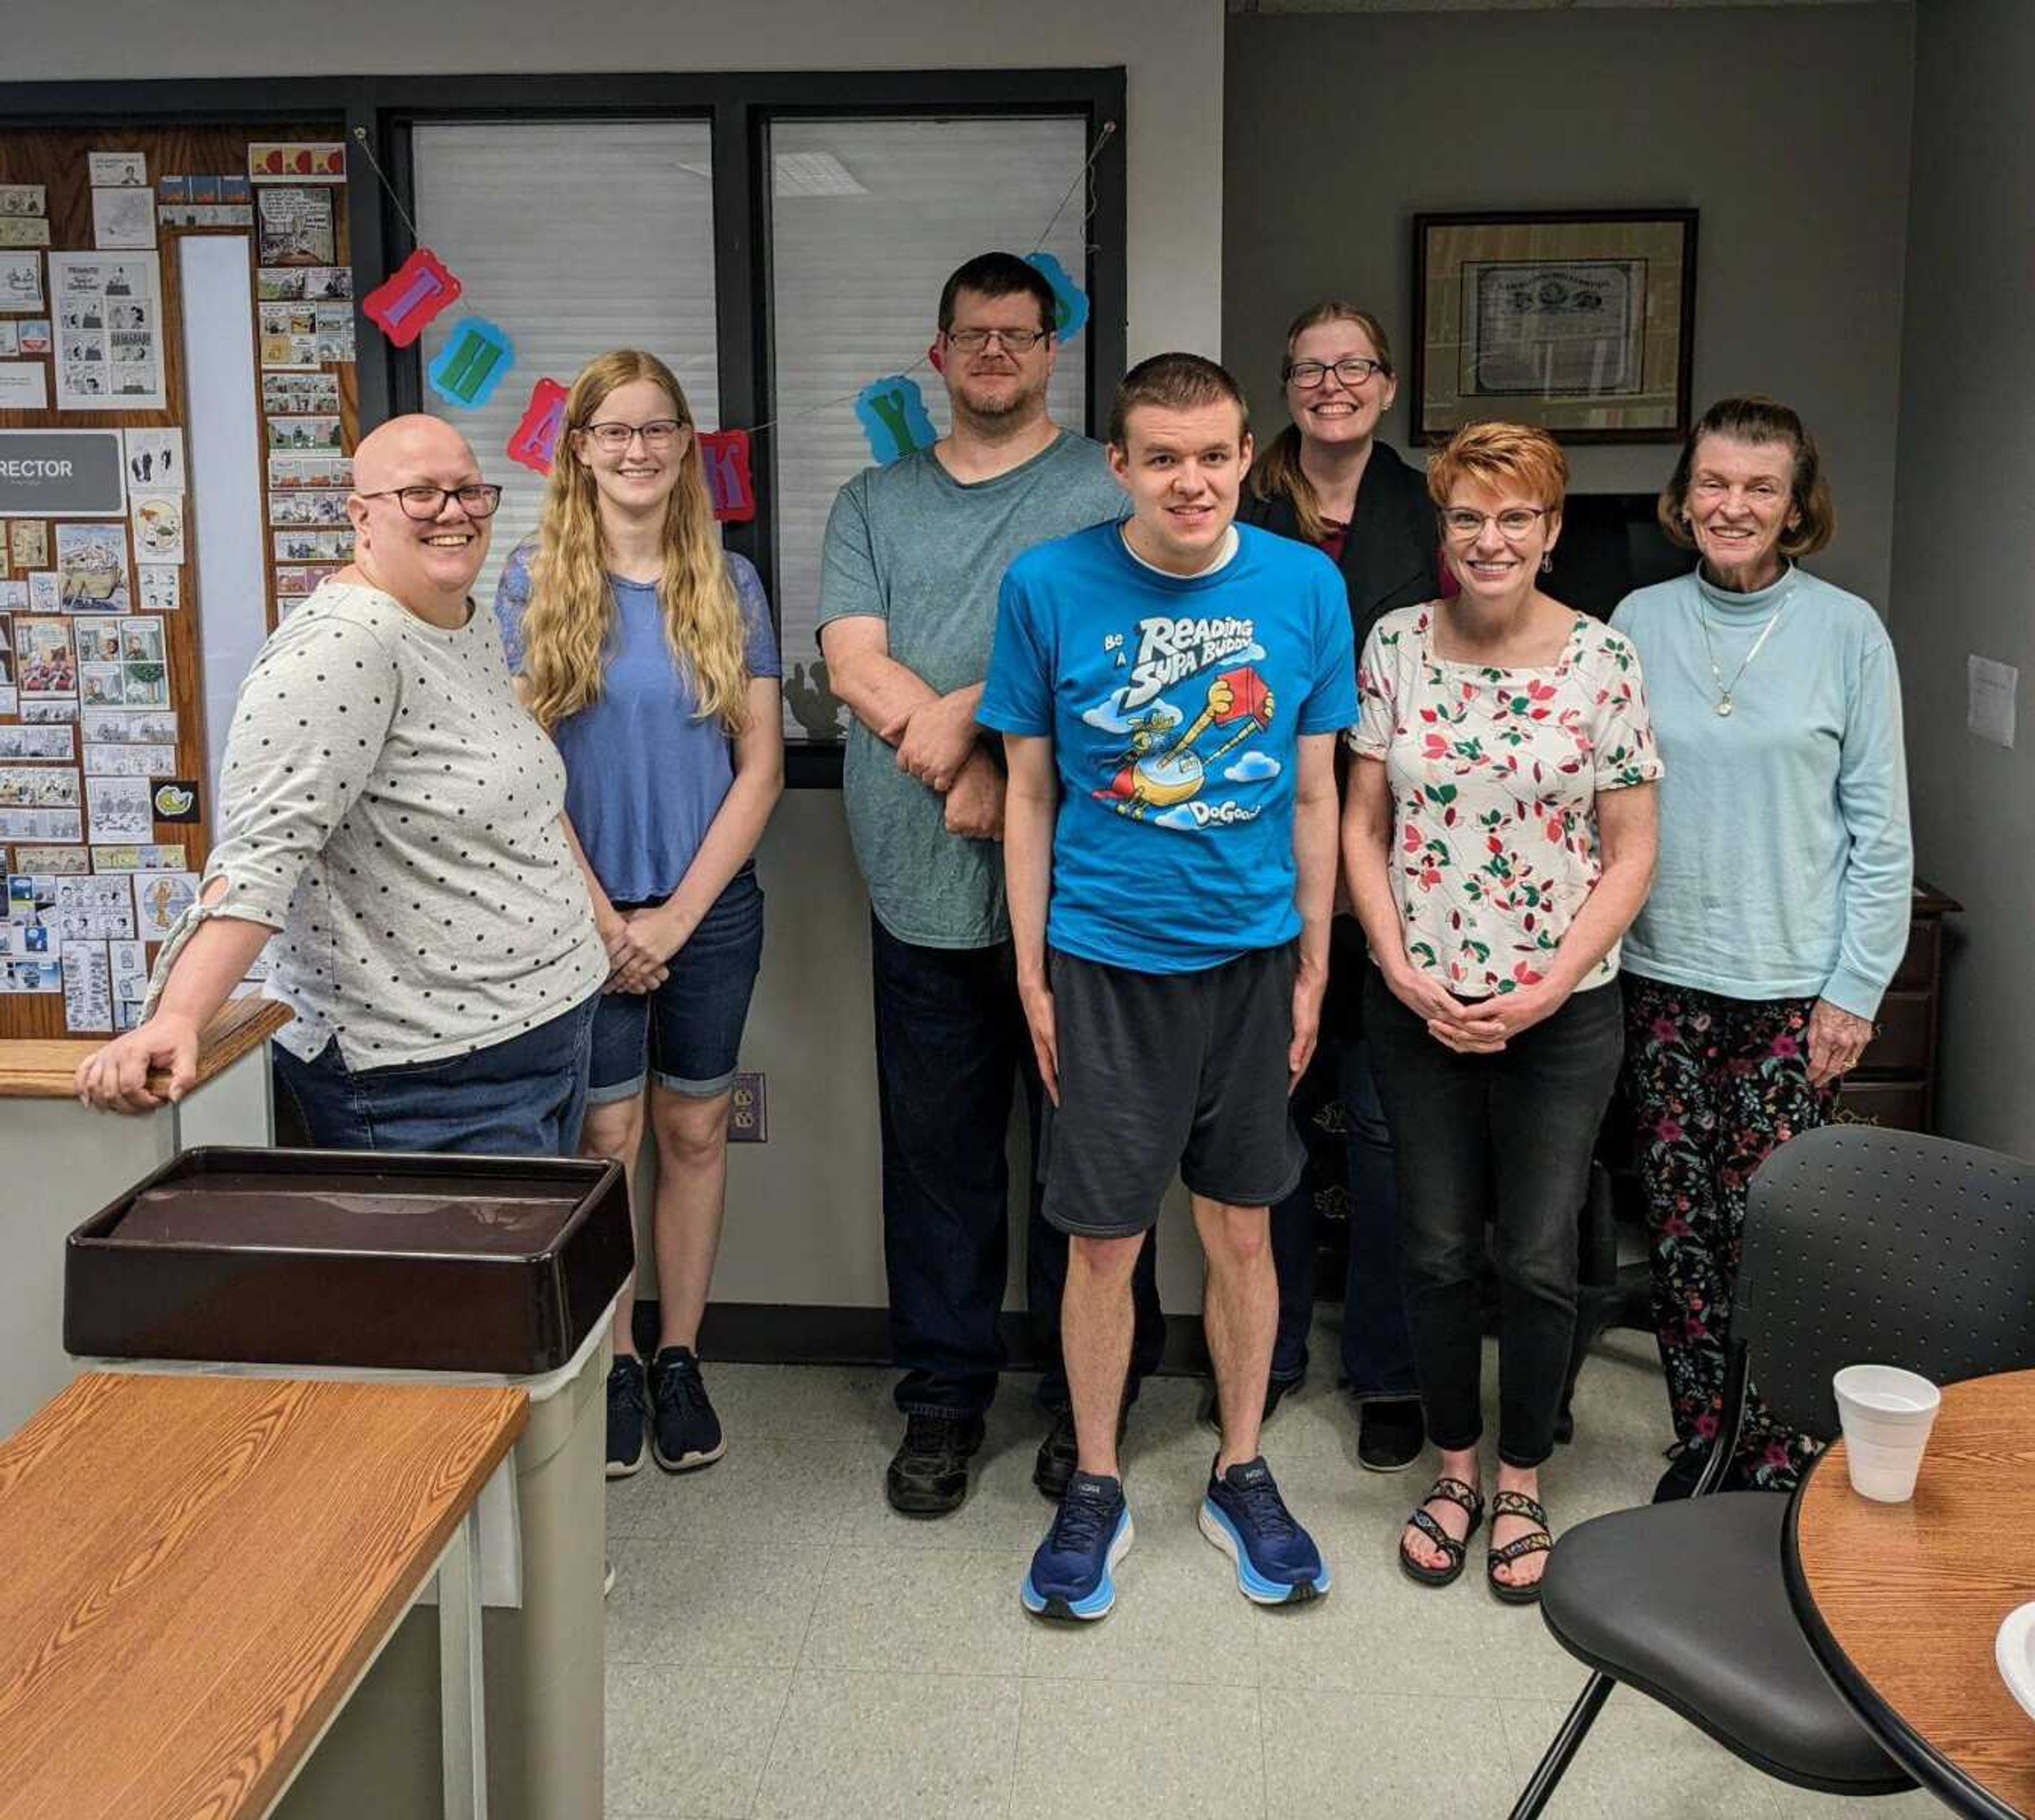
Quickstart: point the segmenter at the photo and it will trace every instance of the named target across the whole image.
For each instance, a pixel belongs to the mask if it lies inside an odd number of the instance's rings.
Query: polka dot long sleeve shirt
[[[516,700],[492,619],[477,611],[455,630],[432,626],[377,588],[333,581],[322,586],[265,644],[241,690],[224,756],[220,786],[224,837],[211,854],[205,880],[225,879],[226,895],[192,919],[224,913],[280,929],[268,990],[297,1013],[276,1040],[309,1061],[335,1036],[352,1070],[447,1059],[516,1036],[586,998],[602,985],[608,969],[581,874],[559,825],[566,780],[555,746]]]

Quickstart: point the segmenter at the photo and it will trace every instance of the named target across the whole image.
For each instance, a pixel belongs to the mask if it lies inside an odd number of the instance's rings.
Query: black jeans
[[[1341,1164],[1349,1195],[1349,1248],[1341,1354],[1341,1374],[1357,1401],[1417,1396],[1418,1384],[1404,1302],[1402,1247],[1391,1134],[1381,1104],[1370,1043],[1360,1034],[1330,1036],[1325,1032],[1318,1065],[1328,1073],[1340,1111]],[[1307,1341],[1314,1303],[1318,1220],[1315,1199],[1318,1185],[1311,1175],[1271,1212],[1271,1242],[1279,1287],[1279,1321],[1270,1377],[1289,1384],[1300,1381],[1308,1367]]]
[[[1472,1447],[1481,1436],[1479,1284],[1486,1217],[1492,1222],[1500,1295],[1500,1460],[1518,1468],[1537,1467],[1552,1451],[1554,1425],[1571,1347],[1576,1305],[1578,1215],[1585,1199],[1593,1147],[1619,1070],[1623,1042],[1620,990],[1616,981],[1573,995],[1558,1012],[1491,1055],[1466,1056],[1446,1048],[1375,975],[1366,987],[1366,1025],[1378,1055],[1380,1088],[1394,1138],[1405,1245],[1407,1309],[1430,1437],[1445,1450]]]
[[[1042,1092],[1016,983],[1011,945],[974,949],[941,949],[901,942],[872,916],[872,965],[882,1157],[883,1216],[893,1357],[902,1374],[893,1394],[905,1413],[981,1414],[991,1404],[1005,1356],[999,1328],[1007,1273],[1009,1171],[1005,1148],[1014,1085],[1023,1084],[1036,1155]],[[1038,1396],[1048,1408],[1066,1408],[1069,1395],[1059,1349],[1061,1300],[1067,1269],[1067,1239],[1044,1221],[1036,1171],[1030,1187],[1027,1266],[1029,1303],[1048,1364]],[[1156,1283],[1156,1239],[1145,1244],[1133,1278],[1137,1319],[1127,1397],[1160,1363],[1166,1337]]]

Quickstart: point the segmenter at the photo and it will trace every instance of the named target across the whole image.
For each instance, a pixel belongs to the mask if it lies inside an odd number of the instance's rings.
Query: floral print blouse
[[[1361,720],[1347,737],[1355,754],[1386,762],[1394,807],[1390,863],[1409,958],[1463,998],[1481,998],[1537,983],[1602,871],[1595,803],[1597,792],[1637,785],[1661,776],[1638,660],[1629,642],[1602,623],[1579,612],[1563,654],[1550,667],[1499,668],[1437,657],[1432,645],[1436,602],[1387,613],[1371,631],[1359,661]],[[1616,976],[1619,950],[1615,945],[1581,984],[1593,987]]]

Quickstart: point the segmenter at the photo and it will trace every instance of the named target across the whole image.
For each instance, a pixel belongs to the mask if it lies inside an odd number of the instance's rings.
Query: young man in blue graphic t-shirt
[[[1027,1608],[1051,1618],[1098,1619],[1114,1602],[1113,1569],[1132,1539],[1116,1459],[1116,1416],[1131,1345],[1131,1277],[1175,1168],[1187,1185],[1209,1266],[1204,1319],[1217,1373],[1223,1435],[1199,1517],[1203,1532],[1232,1556],[1245,1596],[1274,1604],[1325,1593],[1330,1577],[1312,1540],[1287,1510],[1257,1446],[1277,1310],[1267,1209],[1293,1188],[1303,1163],[1286,1097],[1312,1052],[1320,1013],[1337,859],[1333,739],[1357,718],[1351,627],[1340,576],[1318,551],[1232,522],[1251,448],[1243,395],[1221,367],[1175,353],[1143,362],[1119,385],[1112,416],[1110,462],[1134,514],[1034,548],[1006,570],[980,722],[1004,734],[1010,769],[1004,854],[1019,990],[1053,1108],[1044,1146],[1044,1218],[1071,1236],[1061,1329],[1078,1438],[1078,1468],[1021,1589]]]

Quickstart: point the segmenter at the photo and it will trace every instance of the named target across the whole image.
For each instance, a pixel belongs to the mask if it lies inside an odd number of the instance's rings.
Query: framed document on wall
[[[1676,442],[1690,422],[1697,215],[1694,209],[1423,214],[1414,217],[1413,391],[1416,438],[1439,443],[1465,423],[1500,419],[1540,426],[1565,442]]]

